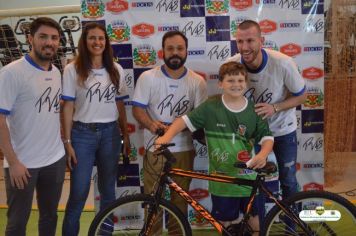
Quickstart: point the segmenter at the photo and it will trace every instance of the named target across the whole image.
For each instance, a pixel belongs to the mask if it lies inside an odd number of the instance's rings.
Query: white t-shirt
[[[115,63],[120,75],[119,91],[117,91],[111,81],[108,73],[105,68],[99,69],[92,69],[87,80],[84,82],[84,86],[79,84],[77,74],[74,63],[70,63],[65,68],[63,78],[63,91],[62,100],[74,101],[75,109],[73,120],[88,123],[105,123],[117,120],[119,115],[117,110],[116,101],[125,99],[129,97],[127,93],[127,87],[124,78],[124,72],[122,68],[119,64]]]
[[[65,152],[60,135],[60,105],[61,83],[61,76],[59,70],[53,65],[51,71],[45,71],[33,62],[28,55],[20,59],[11,63],[0,70],[0,113],[7,115],[7,123],[10,131],[11,143],[18,158],[27,168],[40,168],[54,163],[64,156]],[[4,167],[8,167],[8,163],[4,160]]]
[[[165,71],[163,66],[159,67],[156,67],[141,74],[136,84],[132,102],[133,106],[138,106],[147,110],[150,116],[154,120],[158,120],[168,125],[172,123],[174,119],[183,115],[195,108],[207,99],[207,87],[206,83],[202,77],[189,69],[178,79],[172,79]],[[171,142],[176,144],[169,149],[173,152],[179,152],[191,150],[193,149],[191,135],[189,131],[182,131]],[[149,130],[145,129],[144,132],[144,141],[146,146],[153,136]]]
[[[244,96],[251,99],[256,103],[268,103],[272,104],[284,101],[287,97],[289,92],[294,96],[302,95],[305,90],[305,82],[298,71],[296,64],[293,62],[292,58],[274,50],[262,49],[263,61],[260,67],[256,70],[252,70],[248,69],[248,74],[249,88]],[[270,129],[275,137],[288,134],[296,130],[297,126],[297,121],[295,113],[296,108],[291,108],[291,109],[280,111],[268,119]],[[242,59],[240,54],[236,54],[236,55],[226,60],[229,61],[236,61],[242,63]]]

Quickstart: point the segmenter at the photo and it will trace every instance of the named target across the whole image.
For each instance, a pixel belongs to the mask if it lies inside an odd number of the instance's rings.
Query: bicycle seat
[[[256,169],[253,171],[255,171],[260,174],[262,173],[267,175],[273,173],[277,171],[277,167],[275,163],[273,162],[267,162],[265,166],[262,168]],[[247,167],[246,164],[247,163],[237,162],[234,165],[234,167],[239,168],[245,169],[249,169],[251,170],[253,169]]]

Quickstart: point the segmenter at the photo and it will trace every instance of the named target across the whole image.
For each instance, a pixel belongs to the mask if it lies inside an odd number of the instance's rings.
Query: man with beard
[[[162,41],[162,47],[164,60],[165,64],[142,73],[137,82],[132,102],[133,106],[133,117],[145,128],[144,133],[145,148],[159,128],[166,130],[176,117],[180,117],[195,108],[200,104],[207,99],[207,85],[203,78],[184,66],[187,56],[188,41],[185,35],[178,31],[171,31],[164,34]],[[172,141],[176,145],[170,149],[178,161],[172,167],[188,170],[192,170],[195,153],[193,148],[191,135],[189,131],[185,130],[176,136]],[[144,160],[144,190],[146,194],[152,191],[159,174],[162,168],[162,161],[157,162],[152,153],[153,146],[146,153]],[[187,214],[187,204],[175,193],[170,196],[172,201],[183,213]],[[177,177],[173,179],[185,190],[189,190],[190,179],[186,178]]]
[[[303,103],[306,99],[306,95],[305,91],[306,87],[305,82],[299,73],[296,65],[290,57],[276,51],[262,48],[264,39],[261,35],[260,25],[256,22],[251,20],[247,20],[238,25],[236,36],[237,48],[240,53],[227,60],[241,62],[247,67],[249,80],[249,88],[245,95],[256,103],[255,107],[256,113],[267,120],[274,137],[274,145],[273,149],[278,163],[279,171],[279,179],[281,184],[282,194],[283,198],[287,198],[298,191],[298,186],[296,176],[297,142],[296,132],[297,126],[296,111],[295,107]]]
[[[29,39],[32,49],[29,54],[18,60],[11,63],[0,70],[0,147],[4,154],[5,180],[8,210],[5,236],[26,236],[26,227],[31,211],[34,189],[36,189],[39,214],[38,235],[55,236],[57,221],[57,209],[63,185],[65,169],[65,151],[60,136],[60,123],[59,114],[60,110],[61,76],[59,70],[50,63],[59,46],[59,33],[61,29],[57,22],[47,17],[40,17],[31,22]]]

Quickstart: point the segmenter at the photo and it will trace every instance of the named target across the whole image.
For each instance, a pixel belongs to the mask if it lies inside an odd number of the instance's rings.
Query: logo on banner
[[[223,61],[227,59],[230,55],[230,48],[226,45],[225,44],[222,48],[222,45],[215,45],[209,50],[208,55],[209,59],[212,60],[218,60]]]
[[[83,0],[81,3],[81,8],[82,16],[85,18],[99,18],[103,16],[104,15],[105,7],[105,6],[101,0]]]
[[[235,8],[237,10],[246,10],[248,8],[252,6],[252,0],[231,0],[230,3],[231,7]]]
[[[304,163],[303,166],[304,169],[323,169],[324,167],[324,166],[323,162],[317,162],[313,163]]]
[[[183,17],[204,17],[205,15],[205,1],[203,0],[189,1],[191,0],[181,0],[180,3],[180,16]],[[193,3],[195,4],[192,4]]]
[[[207,75],[203,72],[194,70],[194,72],[201,76],[204,80],[207,80]]]
[[[305,151],[322,151],[323,149],[323,141],[322,137],[319,137],[317,138],[313,136],[304,141],[304,143],[302,145],[302,149]]]
[[[135,65],[144,67],[151,66],[155,64],[156,64],[156,52],[152,46],[147,44],[142,44],[144,45],[140,45],[134,49],[133,56],[133,60],[135,64]]]
[[[198,189],[193,189],[188,192],[195,200],[199,201],[208,197],[209,195],[209,194],[208,190],[200,188],[196,188]]]
[[[322,78],[324,75],[324,71],[322,69],[315,67],[311,67],[304,69],[302,72],[302,76],[307,79],[314,80]]]
[[[324,31],[324,23],[323,19],[320,19],[311,18],[307,19],[304,25],[303,30],[306,32],[323,33]]]
[[[272,50],[279,51],[279,48],[277,44],[275,44],[277,43],[271,40],[265,40],[263,43],[263,48],[271,49]]]
[[[153,10],[154,4],[152,1],[135,1],[131,2],[131,5],[132,9],[143,10]]]
[[[219,75],[217,74],[211,74],[210,76],[209,74],[209,79],[212,80],[218,80],[219,79]]]
[[[206,19],[206,41],[230,41],[230,25],[229,16],[207,16]]]
[[[305,184],[303,187],[303,191],[307,191],[318,190],[323,190],[323,186],[324,185],[313,182],[310,182],[312,183]]]
[[[158,11],[159,12],[164,11],[162,12],[176,13],[178,12],[179,2],[178,0],[161,0],[157,3],[156,8]]]
[[[150,24],[146,23],[139,23],[141,24],[137,24],[132,27],[132,34],[137,36],[141,38],[148,38],[150,36],[154,34],[154,26]]]
[[[229,9],[229,1],[227,0],[207,0],[206,3],[206,8],[208,13],[211,14],[217,14],[215,15],[223,14],[227,13]]]
[[[157,31],[160,32],[176,31],[179,31],[179,24],[161,24],[157,26]]]
[[[128,3],[127,1],[119,0],[113,0],[106,3],[106,10],[112,14],[118,14],[124,11],[128,10]]]
[[[127,86],[127,88],[134,88],[134,79],[131,73],[125,73],[125,82]]]
[[[301,46],[298,45],[293,43],[287,43],[289,44],[282,45],[280,48],[280,52],[282,52],[282,53],[291,57],[295,57],[295,56],[300,54],[301,52]]]
[[[127,130],[129,134],[131,134],[135,132],[136,130],[136,128],[134,124],[128,123],[127,124]]]
[[[300,0],[279,0],[278,6],[279,4],[280,8],[285,9],[298,10],[300,9],[299,5],[300,7]]]
[[[261,4],[264,6],[262,7],[274,6],[276,4],[276,0],[255,0],[255,1],[257,5]]]
[[[324,117],[323,109],[315,109],[311,110],[303,110],[301,111],[302,133],[322,133],[323,131]]]
[[[319,87],[309,87],[306,92],[307,93],[307,97],[305,103],[304,101],[304,106],[310,108],[315,108],[322,107],[323,105],[324,99],[324,95]]]
[[[125,69],[132,69],[133,65],[132,56],[132,45],[130,44],[114,44],[112,45],[114,56],[114,61],[118,63]]]
[[[316,45],[310,44],[308,44],[303,46],[303,53],[306,54],[318,54],[316,55],[322,54],[324,49],[323,45],[317,44],[319,45],[314,44]]]
[[[187,53],[191,60],[192,59],[200,59],[204,57],[205,53],[205,49],[203,48],[195,48],[188,50],[188,52]]]
[[[241,17],[237,17],[232,20],[230,26],[231,35],[234,39],[235,38],[238,25],[244,21],[249,19],[248,17],[242,16]]]
[[[267,20],[263,20],[259,22],[259,23],[261,30],[262,33],[267,34],[271,33],[277,30],[277,26],[276,22],[266,19]]]
[[[317,14],[323,14],[324,12],[324,0],[301,0],[302,10],[302,14],[312,14],[310,15]]]
[[[301,24],[300,22],[292,21],[282,21],[284,22],[279,22],[279,30],[281,31],[285,31],[283,32],[288,31],[286,32],[293,31],[301,31]]]
[[[188,21],[188,23],[183,27],[182,32],[187,36],[197,37],[201,37],[204,36],[205,28],[205,26],[203,22],[201,21]]]
[[[126,22],[122,20],[116,20],[112,22],[110,23],[112,24],[107,25],[107,32],[110,39],[110,41],[117,42],[124,42],[129,40],[130,38],[130,28]]]

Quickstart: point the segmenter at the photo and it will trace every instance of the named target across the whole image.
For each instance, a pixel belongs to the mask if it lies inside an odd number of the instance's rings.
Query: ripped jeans
[[[298,185],[296,177],[296,172],[297,150],[297,142],[296,131],[282,136],[274,137],[274,145],[273,150],[275,154],[277,160],[279,172],[279,179],[281,186],[283,199],[285,199],[297,192],[298,192]]]

